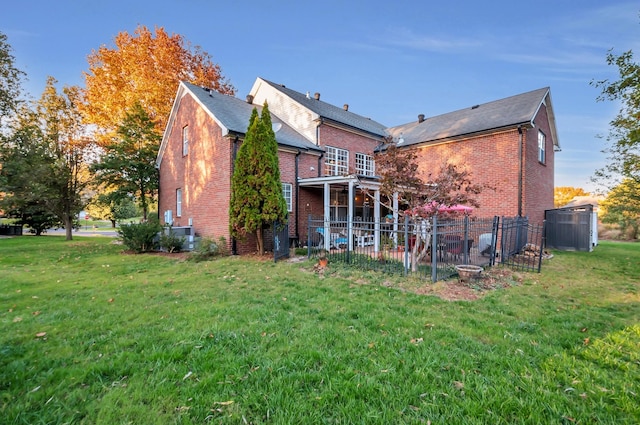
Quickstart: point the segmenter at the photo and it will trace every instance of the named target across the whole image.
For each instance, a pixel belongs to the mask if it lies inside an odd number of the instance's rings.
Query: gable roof
[[[402,138],[405,142],[398,144],[403,146],[440,141],[468,136],[479,133],[523,126],[532,126],[534,118],[543,104],[547,105],[547,113],[555,147],[559,148],[554,114],[551,103],[549,86],[525,93],[478,105],[433,117],[427,118],[423,122],[416,121],[388,129],[389,134],[396,139]]]
[[[221,128],[223,137],[229,134],[245,135],[252,111],[255,107],[260,115],[263,106],[250,104],[238,98],[182,81],[179,87],[163,137],[156,162],[156,166],[159,167],[168,141],[170,131],[172,127],[182,98],[186,95],[191,95]],[[323,152],[323,149],[310,142],[280,119],[271,113],[272,122],[274,126],[276,138],[278,145],[295,149]]]
[[[387,135],[385,126],[369,118],[354,113],[347,110],[328,103],[307,94],[302,94],[283,85],[272,82],[262,78],[258,78],[254,87],[261,81],[267,84],[315,114],[320,118],[325,119],[378,136],[383,137]]]

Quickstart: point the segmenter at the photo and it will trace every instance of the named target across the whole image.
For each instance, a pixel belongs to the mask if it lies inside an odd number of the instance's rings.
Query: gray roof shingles
[[[524,124],[531,122],[549,91],[548,87],[540,89],[444,114],[428,118],[421,122],[416,121],[387,129],[389,133],[395,139],[404,138],[403,146],[423,143],[469,135],[474,133]]]
[[[308,109],[322,117],[375,135],[383,137],[387,135],[385,126],[369,118],[359,115],[323,101],[288,88],[285,86],[263,79],[267,83]]]
[[[261,114],[262,106],[250,104],[233,96],[223,94],[186,82],[182,82],[212,114],[231,132],[242,134],[246,133],[252,111],[255,107]],[[297,132],[275,116],[271,114],[273,124],[281,124],[280,129],[276,133],[276,139],[279,144],[297,149],[323,151],[323,149],[310,142]]]

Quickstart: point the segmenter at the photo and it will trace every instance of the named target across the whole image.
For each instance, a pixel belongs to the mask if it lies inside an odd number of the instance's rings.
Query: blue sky
[[[640,55],[640,4],[634,1],[599,0],[477,1],[343,1],[337,0],[315,1],[184,0],[38,1],[24,0],[4,3],[0,15],[0,30],[7,35],[19,68],[28,74],[24,89],[33,97],[39,97],[49,74],[62,85],[83,85],[82,72],[88,70],[87,55],[102,45],[112,46],[115,35],[123,30],[132,33],[138,25],[165,27],[166,32],[182,34],[192,45],[198,45],[212,57],[243,99],[258,76],[302,92],[320,92],[323,100],[341,106],[348,102],[351,111],[391,126],[413,121],[420,114],[432,116],[540,88],[550,86],[562,152],[556,153],[556,186],[573,186],[593,190],[590,175],[605,163],[603,139],[619,106],[610,102],[596,102],[599,91],[589,84],[591,80],[617,79],[616,69],[606,65],[605,57],[610,48],[617,54],[630,49]]]

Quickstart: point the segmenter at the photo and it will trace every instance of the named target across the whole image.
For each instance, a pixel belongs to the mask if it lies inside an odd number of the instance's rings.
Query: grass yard
[[[542,274],[525,274],[506,288],[483,292],[475,301],[447,301],[435,296],[415,293],[433,284],[336,267],[331,264],[322,276],[314,272],[312,262],[272,262],[249,258],[225,258],[197,263],[156,255],[127,255],[109,238],[80,238],[67,242],[60,236],[0,239],[0,421],[4,424],[291,424],[635,424],[640,423],[640,244],[604,242],[591,253],[554,252],[554,257],[544,262]]]

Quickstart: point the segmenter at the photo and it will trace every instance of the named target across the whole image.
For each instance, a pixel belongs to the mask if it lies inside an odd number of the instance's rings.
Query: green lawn
[[[270,262],[249,258],[226,258],[199,263],[152,255],[127,255],[109,238],[80,238],[67,242],[60,236],[0,239],[0,422],[4,424],[330,424],[453,424],[640,424],[640,244],[603,242],[593,253],[554,252],[553,258],[544,262],[542,274],[525,274],[521,284],[490,292],[477,301],[448,302],[433,296],[416,295],[398,278],[330,266],[323,276],[313,273],[313,263]]]

